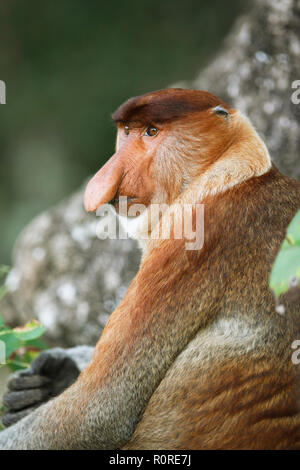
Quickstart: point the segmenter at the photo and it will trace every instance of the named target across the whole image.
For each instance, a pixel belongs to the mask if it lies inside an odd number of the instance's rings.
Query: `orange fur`
[[[228,115],[226,120],[212,112],[212,107],[221,101],[202,92],[168,91],[129,100],[115,115],[118,125],[117,154],[126,148],[125,176],[118,190],[118,195],[138,195],[142,186],[153,188],[147,199],[148,211],[155,202],[171,204],[165,213],[165,218],[185,203],[205,202],[205,246],[198,252],[185,252],[183,240],[151,240],[144,244],[144,256],[142,265],[126,296],[109,321],[95,353],[94,364],[100,362],[103,376],[119,369],[121,362],[130,360],[127,366],[136,368],[141,356],[155,389],[131,440],[125,445],[125,449],[240,448],[296,448],[300,447],[299,373],[291,363],[289,346],[299,331],[299,305],[290,304],[290,318],[284,320],[277,315],[267,282],[272,263],[284,235],[285,228],[300,204],[299,185],[282,176],[271,164],[267,149],[247,119],[238,112],[225,105]],[[226,318],[232,326],[236,320],[250,328],[258,348],[252,349],[238,337],[228,343],[222,336],[215,336],[212,326],[220,318]],[[159,127],[159,135],[146,145],[143,131],[147,123]],[[201,110],[188,111],[194,94],[198,94]],[[125,122],[130,127],[131,141],[122,134]],[[168,114],[168,104],[179,99],[181,103]],[[132,192],[132,188],[140,177],[145,183]],[[217,340],[217,348],[211,350],[209,359],[204,355]],[[156,99],[165,103],[163,111],[154,104]],[[91,378],[96,365],[92,365],[86,374]],[[149,229],[146,225],[140,227],[139,236]],[[143,375],[143,370],[131,374]],[[187,103],[183,103],[185,92]]]
[[[33,432],[19,439],[17,427],[3,432],[20,448],[167,449],[300,449],[300,371],[291,361],[291,343],[300,337],[299,303],[285,298],[286,316],[276,314],[273,296],[268,287],[269,274],[289,222],[300,207],[300,184],[284,176],[271,164],[267,149],[247,119],[214,96],[203,91],[171,89],[148,94],[128,101],[113,116],[119,128],[115,155],[90,182],[85,193],[86,210],[95,210],[100,205],[111,200],[118,211],[118,198],[122,195],[132,197],[131,202],[143,202],[146,206],[138,231],[138,237],[150,231],[145,221],[155,203],[168,203],[160,221],[171,214],[178,218],[178,209],[189,203],[204,203],[204,245],[199,250],[187,251],[184,239],[175,239],[173,232],[169,239],[145,240],[141,266],[124,298],[111,316],[95,349],[92,360],[74,385],[34,414],[30,421]],[[144,134],[148,126],[157,126],[158,132],[153,138]],[[124,125],[129,126],[129,134],[124,133]]]

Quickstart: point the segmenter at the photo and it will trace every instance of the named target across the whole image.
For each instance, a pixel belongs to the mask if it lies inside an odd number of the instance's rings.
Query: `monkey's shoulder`
[[[283,236],[289,223],[295,214],[300,208],[300,183],[284,175],[273,165],[268,172],[258,177],[254,177],[242,183],[231,188],[227,191],[205,201],[205,205],[208,227],[214,226],[218,220],[218,226],[222,225],[224,234],[228,229],[231,234],[238,231],[240,238],[244,235],[251,235],[254,229],[257,237],[261,232],[264,236],[271,235],[282,237]]]

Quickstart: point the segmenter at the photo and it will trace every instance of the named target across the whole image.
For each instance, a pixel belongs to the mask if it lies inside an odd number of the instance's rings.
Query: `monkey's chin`
[[[147,217],[147,211],[146,209],[143,213],[134,217],[129,217],[118,214],[119,224],[120,222],[121,229],[128,237],[133,239],[138,240],[141,238],[142,227],[143,227],[145,220],[146,215]]]

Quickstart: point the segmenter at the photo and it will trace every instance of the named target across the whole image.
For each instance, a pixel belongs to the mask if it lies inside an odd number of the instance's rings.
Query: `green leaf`
[[[38,338],[45,332],[45,328],[38,322],[34,320],[27,324],[23,327],[14,328],[14,331],[13,329],[15,335],[20,341],[27,342]]]
[[[269,285],[275,296],[278,297],[289,290],[291,286],[297,285],[297,281],[300,286],[300,211],[298,211],[288,227],[285,239],[282,244],[272,269],[269,282]]]
[[[297,279],[300,283],[300,246],[295,245],[294,247],[290,245],[289,248],[285,248],[279,252],[272,269],[269,283],[270,287],[273,291],[276,297],[278,297],[282,294],[288,291],[290,287],[290,283],[292,279]]]
[[[38,356],[40,352],[39,351],[27,350],[22,357],[22,361],[27,363],[29,364]]]
[[[289,225],[287,230],[286,241],[291,245],[296,246],[300,246],[300,212],[299,210]]]
[[[7,358],[16,350],[23,346],[23,342],[18,339],[15,335],[13,331],[13,330],[8,329],[4,329],[0,331],[0,340],[4,342],[6,347],[6,358]]]
[[[40,350],[44,350],[48,348],[48,347],[41,339],[37,338],[32,340],[26,341],[26,347],[29,347]]]
[[[13,359],[15,360],[8,360],[7,362],[7,366],[14,372],[18,370],[28,369],[26,368],[28,368],[30,364],[29,363]]]

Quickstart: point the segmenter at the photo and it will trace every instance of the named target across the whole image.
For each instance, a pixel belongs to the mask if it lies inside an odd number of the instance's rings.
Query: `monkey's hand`
[[[56,348],[42,352],[32,363],[29,369],[22,371],[18,371],[10,376],[7,383],[7,391],[3,398],[3,403],[5,407],[5,411],[2,417],[2,422],[5,427],[10,426],[29,414],[36,408],[50,399],[58,395],[75,382],[81,370],[87,365],[91,358],[93,348],[88,346],[78,346],[78,347],[65,350],[60,348]]]

